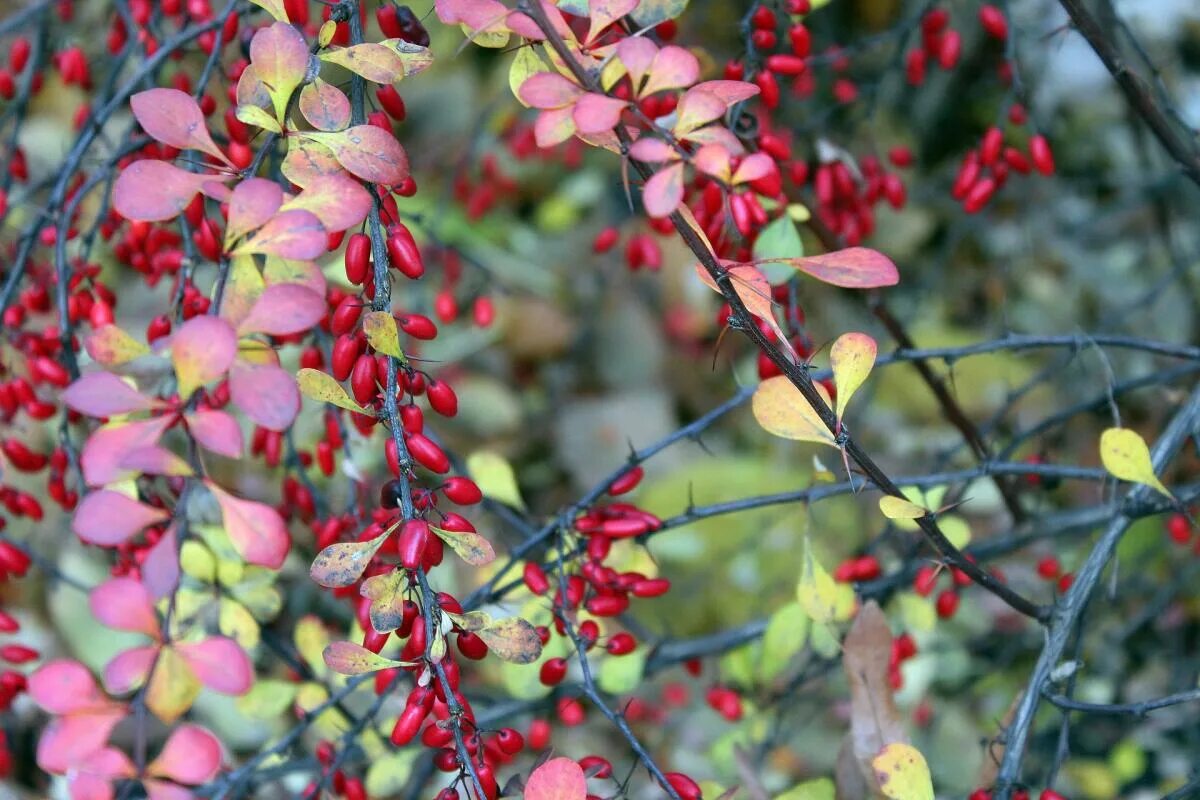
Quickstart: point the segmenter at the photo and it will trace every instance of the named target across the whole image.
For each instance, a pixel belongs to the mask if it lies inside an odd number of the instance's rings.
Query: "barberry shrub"
[[[1069,24],[1002,4],[848,4],[818,0],[517,0],[440,0],[419,8],[372,0],[26,0],[0,17],[0,223],[0,547],[1,775],[25,793],[76,798],[290,797],[581,800],[592,798],[1093,798],[1195,795],[1196,615],[1195,457],[1200,435],[1194,260],[1200,148],[1172,85],[1194,62],[1194,32],[1167,65],[1113,9],[1060,0]],[[1060,39],[1099,57],[1087,92],[1063,92]]]

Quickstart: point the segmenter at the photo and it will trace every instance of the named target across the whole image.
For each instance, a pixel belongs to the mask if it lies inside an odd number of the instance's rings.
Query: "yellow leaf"
[[[368,797],[386,797],[398,795],[404,790],[412,773],[413,765],[419,754],[419,750],[415,748],[408,748],[388,753],[378,758],[372,759],[367,770],[365,785]]]
[[[330,640],[329,633],[316,615],[306,615],[296,622],[293,634],[295,646],[308,665],[318,677],[323,676],[327,670],[323,657],[323,652]]]
[[[180,553],[180,567],[183,573],[203,583],[211,583],[215,580],[216,572],[216,562],[210,550],[195,540],[188,540],[183,543]]]
[[[404,359],[404,354],[399,343],[397,325],[394,317],[388,311],[373,311],[364,315],[362,324],[364,332],[370,345],[377,351],[396,358]]]
[[[956,548],[960,550],[968,545],[972,537],[970,528],[962,518],[955,516],[943,517],[938,520],[938,526],[949,542]]]
[[[337,23],[332,20],[327,20],[322,25],[318,33],[318,44],[323,48],[329,45],[336,33],[337,27]]]
[[[467,458],[467,468],[470,475],[485,496],[519,509],[525,508],[512,466],[503,456],[492,451],[476,451]]]
[[[85,339],[85,347],[90,356],[97,362],[107,367],[117,366],[126,363],[149,353],[149,348],[134,339],[127,333],[115,325],[109,324],[97,329]]]
[[[238,120],[244,123],[256,126],[275,133],[281,133],[282,129],[278,121],[263,109],[253,105],[242,105],[237,108],[235,114]]]
[[[804,544],[804,551],[802,573],[797,589],[797,598],[807,614],[814,622],[825,623],[847,620],[853,613],[856,598],[850,585],[836,583],[831,576],[813,555],[810,542],[806,536]]]
[[[288,17],[284,6],[282,0],[251,0],[251,2],[263,9],[273,16],[277,21],[286,23],[290,21]]]
[[[759,383],[752,398],[752,411],[760,426],[769,433],[783,438],[820,443],[836,448],[834,437],[808,402],[786,376],[775,376]],[[828,406],[830,399],[828,393],[819,383],[814,387]]]
[[[484,566],[495,560],[496,556],[493,546],[487,539],[477,533],[469,531],[455,532],[431,526],[431,530],[448,545],[468,564],[474,566]]]
[[[1124,428],[1109,428],[1102,433],[1100,441],[1100,452],[1102,463],[1108,472],[1119,479],[1145,485],[1173,499],[1173,496],[1161,482],[1155,473],[1148,448],[1142,437],[1132,430]]]
[[[332,404],[365,415],[374,416],[373,412],[361,406],[348,396],[344,388],[330,375],[320,370],[304,368],[297,373],[297,383],[302,393],[311,399]]]
[[[223,597],[219,604],[219,618],[218,623],[220,632],[233,639],[246,650],[251,650],[259,645],[260,637],[260,627],[247,608],[240,603]]]
[[[275,679],[258,679],[246,694],[236,698],[235,704],[239,712],[253,719],[263,720],[278,717],[284,713],[297,696],[299,685],[290,681]]]
[[[850,399],[866,380],[874,365],[877,353],[876,341],[864,333],[853,332],[841,335],[833,344],[830,351],[831,363],[835,385],[837,389],[836,413],[840,421]]]
[[[500,620],[479,630],[477,634],[488,646],[490,651],[503,661],[519,664],[529,664],[538,659],[542,651],[542,645],[535,628],[528,622],[519,616]]]
[[[161,721],[169,725],[177,719],[191,707],[201,688],[201,684],[187,663],[169,646],[164,646],[160,651],[154,666],[146,692],[146,705]]]
[[[521,98],[518,92],[519,88],[528,78],[537,73],[551,71],[550,67],[540,58],[532,45],[527,45],[518,49],[515,57],[510,67],[509,78],[509,85],[513,95],[522,105],[529,106]]]
[[[871,762],[882,793],[891,800],[934,800],[934,792],[929,768],[920,751],[910,745],[902,743],[893,743],[885,746]]]
[[[933,631],[938,620],[932,598],[925,598],[918,595],[914,592],[902,592],[897,595],[894,602],[899,611],[899,615],[905,629],[910,631],[923,632]]]
[[[907,500],[888,495],[880,498],[879,507],[884,516],[890,519],[916,519],[926,516],[928,512],[925,508]]]

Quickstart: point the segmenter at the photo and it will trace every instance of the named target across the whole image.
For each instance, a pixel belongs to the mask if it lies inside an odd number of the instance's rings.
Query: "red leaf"
[[[633,86],[638,87],[645,75],[649,70],[658,52],[658,46],[648,39],[643,37],[626,37],[619,42],[616,49],[617,56],[628,72]]]
[[[231,372],[229,384],[232,402],[257,424],[269,430],[284,431],[290,426],[300,409],[300,394],[295,379],[292,374],[274,365],[250,365],[238,364]]]
[[[585,42],[589,44],[594,41],[596,37],[616,21],[628,14],[639,5],[640,0],[590,0],[588,7],[590,22],[589,30]]]
[[[142,633],[156,639],[161,635],[159,621],[155,611],[153,597],[143,584],[134,578],[121,577],[111,579],[93,589],[89,595],[89,606],[94,617],[105,626],[117,630]]]
[[[367,182],[390,186],[400,184],[409,174],[409,163],[404,149],[392,134],[372,125],[358,125],[341,132],[303,132],[301,136],[319,143],[329,149],[342,167],[355,176]]]
[[[301,209],[294,209],[279,212],[234,250],[234,254],[259,254],[274,255],[284,259],[307,260],[316,258],[325,252],[328,239],[328,234],[321,222],[312,212]]]
[[[204,115],[195,99],[185,92],[171,88],[155,88],[131,95],[130,102],[134,115],[145,132],[158,141],[181,150],[199,150],[231,166],[230,162],[212,139],[205,122]]]
[[[573,117],[576,128],[580,133],[589,134],[595,134],[611,130],[619,123],[621,114],[628,103],[622,100],[595,93],[588,93],[579,99],[574,106]]]
[[[122,460],[131,452],[156,443],[174,419],[170,414],[149,420],[109,425],[94,431],[85,442],[80,455],[80,463],[87,486],[102,486],[131,476],[131,471],[121,467]]]
[[[526,781],[524,795],[525,800],[585,800],[587,793],[586,777],[581,767],[572,759],[561,757],[551,759],[534,770]]]
[[[844,288],[867,289],[896,285],[899,279],[898,272],[893,262],[880,252],[868,248],[852,247],[815,256],[786,259],[766,259],[759,263],[786,263],[824,282]]]
[[[309,59],[308,47],[302,34],[289,23],[276,22],[268,27],[259,29],[252,38],[250,46],[250,57],[257,79],[263,83],[271,98],[277,117],[282,119],[287,103],[293,92],[304,80],[307,74]]]
[[[540,113],[535,123],[535,141],[540,148],[548,148],[561,143],[570,138],[575,132],[572,107],[568,106],[560,109],[547,110]]]
[[[178,216],[190,203],[205,182],[229,180],[232,176],[188,172],[167,162],[158,160],[139,160],[124,169],[118,177],[113,188],[113,207],[121,216],[133,221],[165,221]]]
[[[94,372],[80,377],[63,392],[62,399],[68,407],[80,413],[100,418],[154,409],[163,406],[160,401],[146,397],[119,377],[107,372]]]
[[[305,187],[301,193],[284,204],[283,209],[288,210],[295,208],[305,209],[315,214],[328,232],[342,231],[359,225],[366,217],[371,207],[371,196],[360,183],[339,170],[338,174],[315,176]]]
[[[672,130],[676,136],[683,137],[706,124],[721,117],[725,113],[726,104],[714,94],[693,88],[682,95],[677,106],[676,121]]]
[[[202,447],[210,451],[232,458],[241,458],[244,444],[242,431],[232,416],[224,411],[214,410],[199,410],[185,416],[190,431]]]
[[[118,492],[107,490],[99,490],[86,495],[78,506],[72,519],[72,530],[85,542],[110,547],[121,544],[150,525],[166,520],[170,516],[165,510],[151,507]]]
[[[696,84],[693,89],[707,92],[718,97],[728,106],[745,100],[758,94],[760,90],[758,86],[750,82],[729,80],[712,80]]]
[[[277,183],[263,178],[252,177],[242,181],[233,188],[229,202],[228,221],[225,233],[226,247],[249,232],[262,226],[276,214],[283,201],[283,191]]]
[[[729,275],[734,292],[742,301],[748,311],[768,323],[790,353],[794,353],[785,333],[775,318],[771,284],[761,271],[751,264],[743,264],[722,260],[721,264]],[[695,269],[702,281],[713,290],[720,292],[720,288],[702,264],[697,264]]]
[[[174,644],[174,649],[186,662],[204,686],[223,694],[240,695],[248,691],[253,682],[253,669],[244,650],[234,640],[221,636],[213,636],[199,642]]]
[[[148,774],[171,779],[177,783],[187,785],[199,785],[212,779],[221,768],[222,750],[219,740],[208,730],[194,724],[183,724],[176,728],[168,738],[158,756],[147,767]]]
[[[654,174],[646,183],[643,190],[643,202],[647,212],[651,217],[660,218],[668,216],[677,209],[682,201],[684,193],[683,179],[684,175],[684,164],[678,163],[667,167]]]
[[[235,549],[249,563],[278,570],[286,557],[290,546],[290,538],[284,522],[275,509],[265,504],[235,497],[210,481],[205,483],[212,492],[222,511],[226,531]]]

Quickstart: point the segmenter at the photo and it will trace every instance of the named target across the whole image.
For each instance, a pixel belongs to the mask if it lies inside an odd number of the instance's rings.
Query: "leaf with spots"
[[[343,387],[329,374],[317,369],[303,368],[297,374],[297,383],[302,393],[311,399],[321,402],[329,403],[354,412],[374,416],[373,412],[361,406],[351,399]]]
[[[399,185],[409,174],[409,163],[404,149],[392,134],[372,125],[359,125],[340,132],[301,132],[299,136],[318,143],[329,150],[342,167],[355,176],[367,182],[390,186]]]
[[[872,761],[876,778],[884,795],[891,800],[934,800],[934,792],[929,767],[920,751],[908,744],[898,742],[886,745]]]
[[[467,531],[449,531],[431,526],[432,531],[448,545],[468,564],[474,566],[484,566],[495,560],[496,554],[493,547],[489,541],[478,533]]]
[[[371,601],[369,613],[372,626],[378,633],[388,633],[399,628],[403,620],[403,608],[408,581],[404,569],[398,568],[392,571],[372,576],[363,581],[359,589],[360,595]]]
[[[336,131],[344,129],[351,123],[351,106],[348,98],[341,90],[317,77],[314,82],[305,86],[301,91],[298,106],[305,119],[316,129],[322,131]]]
[[[318,553],[310,568],[310,576],[316,583],[327,588],[341,588],[352,585],[359,579],[371,560],[390,534],[390,529],[367,541],[345,542],[330,544]]]
[[[323,660],[330,669],[340,674],[351,676],[409,665],[409,663],[395,660],[378,655],[357,644],[347,641],[337,641],[329,644],[323,651]]]
[[[329,235],[318,217],[310,211],[299,208],[282,211],[272,217],[250,237],[233,251],[233,255],[252,254],[272,255],[287,259],[306,260],[317,258],[325,253]]]
[[[537,660],[541,655],[542,645],[535,628],[527,621],[517,616],[500,620],[477,631],[477,635],[488,645],[490,651],[504,661],[516,664],[528,664]]]

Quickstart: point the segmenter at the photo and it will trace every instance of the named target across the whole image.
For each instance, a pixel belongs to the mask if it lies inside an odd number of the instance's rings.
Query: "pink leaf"
[[[221,636],[213,636],[199,642],[175,644],[174,649],[186,662],[203,685],[219,693],[237,695],[246,694],[253,682],[253,668],[244,650],[234,640]]]
[[[228,222],[225,233],[225,241],[229,244],[263,225],[275,215],[283,201],[283,192],[278,183],[262,178],[253,177],[242,181],[235,186],[229,199]]]
[[[760,90],[757,85],[745,81],[723,80],[712,80],[696,84],[693,89],[704,91],[714,95],[721,99],[727,107],[743,101],[758,94]]]
[[[235,549],[249,563],[277,570],[282,564],[290,547],[290,538],[284,522],[275,509],[262,503],[238,498],[226,492],[210,481],[205,483],[212,492],[222,510],[226,531]]]
[[[351,108],[349,100],[340,89],[318,78],[314,82],[307,85],[302,89],[298,104],[301,112],[307,121],[317,130],[328,131],[338,131],[348,126],[351,119]]]
[[[185,416],[189,430],[202,447],[210,451],[232,458],[240,458],[243,451],[244,443],[242,431],[234,418],[228,413],[218,410],[199,410]]]
[[[551,759],[533,770],[526,782],[524,793],[525,800],[585,800],[587,793],[586,777],[581,767],[572,759],[561,757]]]
[[[238,364],[231,373],[229,384],[232,402],[257,424],[269,430],[284,431],[290,426],[300,409],[300,394],[295,379],[291,373],[272,365],[248,365]]]
[[[328,232],[342,231],[357,226],[366,218],[371,206],[371,196],[361,184],[343,173],[317,176],[306,185],[301,193],[284,204],[284,210],[299,208],[312,212]]]
[[[367,182],[390,186],[400,184],[409,174],[409,164],[406,152],[393,135],[373,125],[358,125],[341,132],[308,132],[301,134],[306,138],[318,142],[331,151],[340,165],[353,175]]]
[[[643,37],[626,37],[619,42],[616,49],[617,57],[629,73],[633,88],[640,86],[642,79],[649,70],[659,49],[652,41]]]
[[[238,334],[242,336],[253,333],[264,333],[275,336],[283,336],[306,331],[319,323],[326,313],[325,299],[307,287],[296,284],[285,283],[268,286],[258,298],[247,316],[238,326]]]
[[[731,178],[731,160],[729,152],[720,145],[711,144],[700,147],[693,155],[692,161],[696,169],[709,175],[724,183],[728,183]]]
[[[107,490],[98,490],[86,495],[78,506],[72,519],[72,530],[85,542],[102,546],[111,547],[121,544],[150,525],[166,519],[170,516],[165,510],[149,506],[118,492]]]
[[[196,100],[186,93],[177,89],[167,88],[156,88],[131,95],[130,102],[134,115],[145,132],[158,141],[181,150],[199,150],[233,166],[212,139],[206,126],[204,115]]]
[[[125,577],[111,579],[93,589],[89,595],[89,606],[94,617],[103,624],[115,630],[138,632],[157,639],[161,632],[158,617],[154,609],[154,600],[147,588],[137,579]]]
[[[636,140],[629,150],[629,155],[636,160],[651,163],[658,163],[679,160],[680,154],[667,142],[661,139],[649,136],[645,136]]]
[[[48,662],[36,670],[28,679],[28,694],[46,712],[56,715],[74,714],[111,707],[113,703],[101,691],[91,672],[80,662],[62,659]]]
[[[535,140],[539,147],[548,148],[561,143],[570,138],[575,132],[573,117],[573,110],[570,106],[559,109],[541,111],[535,123]]]
[[[655,56],[651,65],[646,83],[638,94],[639,98],[649,96],[659,91],[689,87],[698,79],[700,72],[699,62],[695,55],[680,46],[668,45],[660,50]]]
[[[71,384],[63,393],[62,398],[67,406],[80,413],[99,418],[148,410],[161,407],[162,402],[146,397],[116,375],[106,372],[94,372],[82,376]]]
[[[785,259],[767,259],[760,263],[786,263],[824,282],[843,288],[866,289],[896,285],[899,279],[898,272],[893,262],[880,252],[868,248],[853,247],[816,256]]]
[[[785,349],[794,356],[794,350],[788,342],[786,334],[776,319],[771,285],[764,273],[752,264],[744,264],[723,260],[721,264],[725,269],[735,294],[740,298],[748,311],[768,324],[785,345]],[[721,289],[702,264],[697,264],[695,268],[698,275],[707,286],[720,293]]]
[[[127,219],[137,221],[165,221],[178,216],[190,203],[205,182],[228,180],[232,177],[188,172],[167,162],[158,160],[139,160],[126,167],[120,174],[113,187],[113,206],[118,213]]]
[[[287,259],[306,260],[316,258],[325,252],[328,239],[327,231],[313,212],[297,208],[278,213],[232,252],[236,254],[265,254]]]
[[[596,37],[616,21],[628,14],[638,6],[640,0],[590,0],[588,7],[590,19],[589,31],[584,42],[589,44],[594,41]]]
[[[532,75],[521,84],[517,93],[522,102],[533,108],[544,110],[563,108],[572,104],[583,94],[583,90],[577,85],[558,73],[550,72],[539,72]]]
[[[148,474],[172,476],[189,476],[193,474],[190,465],[178,455],[158,445],[149,445],[131,449],[120,458],[118,465],[122,469]]]
[[[682,200],[684,193],[683,179],[684,175],[684,164],[678,163],[667,167],[654,174],[646,183],[643,190],[643,201],[646,211],[651,217],[660,218],[668,216],[677,209]]]
[[[201,386],[224,375],[233,362],[237,349],[237,337],[228,322],[214,316],[205,315],[194,317],[183,324],[171,339],[171,356],[175,369],[180,397],[186,399]]]
[[[733,182],[737,184],[748,182],[776,173],[778,169],[774,160],[766,154],[761,152],[751,154],[745,157],[738,166],[733,177]]]
[[[141,565],[142,582],[155,601],[159,600],[173,593],[178,585],[180,574],[180,569],[177,538],[174,526],[170,526],[149,551]]]
[[[130,476],[131,471],[120,466],[127,453],[156,444],[164,432],[172,423],[175,417],[171,415],[164,415],[153,419],[127,423],[111,424],[94,431],[86,440],[80,454],[80,463],[87,486],[102,486]]]
[[[45,771],[54,774],[64,774],[104,747],[116,725],[127,716],[125,709],[113,703],[107,710],[74,714],[53,719],[43,731],[38,743],[36,758],[38,766]]]
[[[176,728],[168,738],[158,756],[147,766],[147,772],[151,775],[168,778],[178,783],[188,785],[199,785],[212,779],[220,769],[222,757],[221,745],[217,738],[205,728],[191,724],[183,724]]]
[[[284,111],[293,92],[304,80],[307,74],[309,62],[308,47],[303,35],[292,25],[282,22],[276,22],[269,26],[259,29],[252,38],[250,45],[250,58],[256,77],[265,87],[271,98],[277,117],[282,119]]]
[[[619,123],[621,114],[627,105],[626,101],[595,93],[588,93],[579,99],[574,106],[573,117],[576,128],[580,133],[593,134],[611,130]]]
[[[191,789],[162,780],[147,778],[142,782],[146,792],[147,800],[194,800],[195,794]]]
[[[725,104],[715,95],[693,88],[684,93],[680,99],[676,111],[676,121],[673,127],[674,134],[681,138],[708,123],[720,118],[725,112],[726,108]]]
[[[138,647],[123,651],[109,661],[104,670],[103,676],[104,684],[108,692],[115,695],[124,694],[144,684],[149,676],[159,652],[160,645]]]

